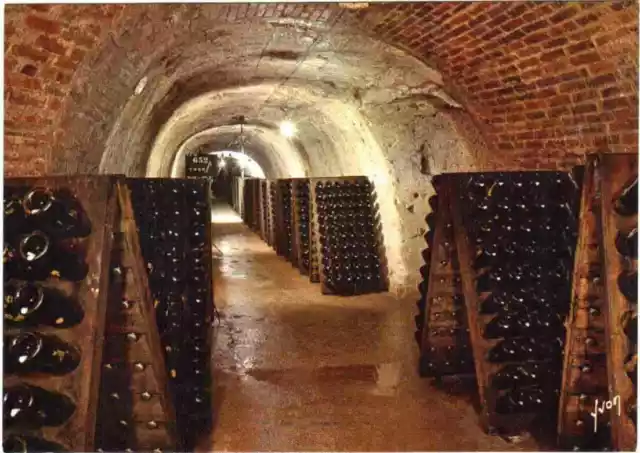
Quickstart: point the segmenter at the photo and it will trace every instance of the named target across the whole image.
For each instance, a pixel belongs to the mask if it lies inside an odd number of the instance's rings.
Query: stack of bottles
[[[280,200],[282,204],[280,208],[281,220],[281,225],[278,227],[282,229],[275,234],[279,237],[277,253],[289,260],[291,259],[293,252],[293,242],[292,237],[293,233],[292,216],[292,185],[290,180],[279,180],[278,182],[280,194]]]
[[[309,200],[309,180],[303,180],[296,183],[296,191],[295,195],[297,214],[296,212],[299,237],[299,267],[302,274],[305,275],[309,274],[310,263],[309,259],[310,243],[309,229],[310,225]]]
[[[380,248],[378,230],[377,207],[374,202],[373,186],[370,181],[364,178],[352,180],[318,181],[315,188],[318,227],[321,250],[321,280],[323,291],[331,294],[352,295],[382,291],[386,289],[379,254]]]
[[[244,180],[243,191],[243,210],[242,214],[243,220],[250,228],[255,229],[258,205],[255,203],[260,201],[254,197],[256,192],[255,187],[259,180],[250,178]]]
[[[320,253],[318,235],[318,220],[317,209],[313,208],[317,206],[317,202],[311,198],[311,192],[310,190],[309,199],[309,218],[310,216],[309,229],[309,278],[311,283],[320,283],[320,263],[319,257]]]
[[[269,243],[270,230],[271,224],[270,226],[269,205],[268,201],[269,195],[269,188],[268,181],[264,180],[260,180],[261,210],[261,229],[260,229],[262,238],[265,242]]]
[[[269,223],[270,227],[268,233],[269,240],[267,241],[272,248],[276,248],[277,239],[276,224],[276,215],[277,193],[277,183],[274,181],[269,181],[268,188],[268,192],[269,202],[267,212],[268,210]]]
[[[5,323],[4,348],[4,375],[30,379],[30,383],[5,386],[3,397],[4,434],[3,449],[8,452],[39,451],[65,451],[62,446],[40,434],[40,428],[63,426],[74,414],[76,405],[71,396],[47,389],[47,379],[55,377],[79,378],[71,374],[78,368],[82,353],[78,347],[63,339],[65,332],[81,323],[84,317],[83,304],[73,296],[74,292],[65,290],[70,284],[76,288],[87,276],[86,251],[87,241],[92,229],[91,223],[82,205],[69,190],[61,189],[55,190],[39,187],[4,187],[4,319]]]
[[[637,353],[637,283],[638,279],[637,270],[638,248],[637,232],[638,198],[637,175],[633,182],[627,185],[616,201],[614,206],[615,214],[620,217],[627,226],[625,230],[618,230],[615,243],[617,251],[622,258],[623,268],[617,279],[619,290],[627,303],[627,309],[623,314],[620,323],[623,327],[627,340],[628,347],[625,368],[627,375],[632,382],[634,391],[629,400],[622,403],[631,421],[636,425],[637,407]]]
[[[157,179],[129,180],[143,256],[147,264],[150,288],[154,302],[157,323],[165,358],[170,387],[176,411],[177,421],[183,444],[189,448],[195,440],[195,436],[210,424],[211,416],[210,332],[212,312],[211,248],[209,242],[210,215],[208,183],[197,180]]]
[[[476,254],[473,266],[477,273],[476,290],[479,295],[480,314],[491,318],[484,326],[482,334],[491,344],[486,359],[495,371],[488,379],[495,396],[494,410],[498,414],[552,414],[556,412],[562,377],[562,364],[565,334],[564,323],[570,304],[570,283],[577,232],[577,203],[579,194],[575,183],[567,174],[551,172],[477,174],[470,177],[461,203],[471,243],[475,246]]]

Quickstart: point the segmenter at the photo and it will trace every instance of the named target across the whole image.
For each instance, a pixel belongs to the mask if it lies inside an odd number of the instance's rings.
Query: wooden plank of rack
[[[303,265],[303,258],[305,246],[302,242],[301,228],[303,227],[300,215],[301,206],[304,204],[303,200],[296,194],[299,187],[307,186],[307,198],[306,202],[307,206],[307,216],[309,217],[309,193],[308,189],[309,183],[309,178],[304,178],[296,181],[294,196],[294,207],[293,211],[294,219],[294,229],[296,236],[296,260],[297,266],[302,275],[309,275],[309,269]],[[306,226],[308,235],[309,238],[309,219]],[[307,243],[305,248],[309,249],[309,244]]]
[[[468,338],[464,305],[456,307],[454,298],[462,294],[458,273],[457,256],[450,226],[451,222],[450,191],[446,190],[438,193],[438,208],[435,213],[436,220],[431,248],[427,292],[425,299],[423,326],[421,338],[421,374],[439,378],[455,375],[470,376],[469,369],[433,370],[429,372],[423,369],[424,361],[439,361],[450,353],[450,348],[454,348],[457,354],[462,354],[462,348],[470,346],[470,342]],[[440,319],[441,314],[453,312],[457,308],[461,310],[462,319]],[[469,356],[469,365],[472,365],[473,358]]]
[[[430,316],[432,301],[434,299],[436,291],[435,287],[438,276],[435,270],[439,268],[439,262],[444,258],[441,252],[445,251],[441,246],[444,241],[444,230],[447,222],[450,215],[449,190],[444,188],[438,195],[439,200],[436,215],[436,223],[434,226],[434,232],[431,249],[431,261],[429,264],[429,271],[427,287],[427,294],[425,295],[424,320],[420,348],[422,357],[430,348],[428,323]]]
[[[260,179],[253,179],[253,202],[254,206],[253,215],[253,222],[252,229],[260,236],[261,212],[260,185]]]
[[[276,190],[277,182],[274,180],[268,180],[268,214],[269,224],[268,239],[268,243],[275,251],[276,245],[276,218],[275,212],[277,204],[276,199]]]
[[[118,185],[118,193],[120,213],[120,250],[118,263],[124,270],[124,285],[121,291],[115,288],[116,292],[110,302],[115,305],[110,307],[109,312],[115,319],[126,318],[122,325],[109,323],[106,331],[108,348],[123,346],[121,337],[131,331],[139,335],[139,340],[133,345],[126,345],[123,349],[124,355],[119,358],[127,358],[129,363],[139,361],[148,364],[152,371],[153,380],[147,383],[149,387],[140,388],[128,387],[131,398],[124,398],[139,402],[131,407],[131,413],[127,414],[133,424],[132,429],[135,435],[131,438],[136,450],[175,449],[177,445],[176,417],[169,391],[163,353],[155,320],[155,315],[144,262],[141,251],[128,187],[124,183]],[[114,423],[116,433],[119,428],[111,413],[102,412],[103,442],[108,443],[111,435],[109,429],[110,423]],[[111,392],[125,390],[120,388],[112,388],[116,381],[104,379],[102,396],[108,396]],[[137,396],[144,391],[151,393],[153,400],[159,402],[155,406],[143,403]],[[120,302],[124,298],[133,302],[133,306],[122,308]],[[149,429],[146,424],[152,421],[159,425],[154,429]],[[101,409],[109,411],[109,406],[107,402]]]
[[[292,179],[278,179],[278,196],[277,200],[278,208],[276,212],[278,217],[278,222],[276,236],[278,239],[279,248],[277,249],[278,255],[283,257],[290,262],[292,255],[288,249],[293,248],[292,240],[293,230],[291,230],[292,236],[288,234],[287,224],[291,227],[291,211],[287,212],[284,208],[287,204],[291,210],[292,207],[291,200],[292,195],[291,188]]]
[[[594,251],[598,245],[598,220],[595,215],[595,196],[594,161],[590,159],[584,171],[578,223],[578,239],[574,257],[570,312],[566,322],[566,337],[563,364],[563,374],[558,413],[558,439],[561,446],[572,448],[576,442],[587,439],[594,430],[592,417],[588,415],[592,408],[596,398],[604,402],[609,396],[604,394],[589,392],[588,402],[580,398],[581,389],[579,385],[581,372],[574,362],[575,357],[585,358],[591,352],[585,342],[585,334],[589,328],[594,332],[590,335],[596,335],[598,325],[590,320],[589,311],[590,305],[584,303],[597,288],[598,277],[593,277],[590,272],[600,267],[600,258]],[[598,383],[605,392],[608,386],[606,381]],[[606,413],[599,420],[605,421]],[[592,373],[592,380],[597,374]],[[592,407],[586,407],[590,403]]]
[[[154,372],[157,383],[158,396],[164,415],[162,420],[169,438],[162,441],[169,441],[169,448],[177,445],[176,417],[166,377],[166,368],[159,334],[156,323],[155,315],[145,263],[140,246],[131,199],[130,190],[125,184],[119,184],[118,189],[121,210],[124,247],[123,264],[132,271],[130,275],[133,279],[131,287],[134,293],[135,299],[140,302],[138,307],[141,311],[143,326],[145,330],[144,335],[148,342],[147,346],[150,350],[150,354],[152,358],[150,365]],[[148,443],[142,436],[154,437],[146,428],[138,438],[141,447],[153,445],[150,438]],[[204,181],[200,185],[207,189],[207,185]],[[206,190],[206,198],[208,200],[210,191]],[[146,414],[153,420],[154,414]],[[211,260],[206,260],[209,264]]]
[[[283,194],[286,198],[286,204],[289,208],[288,212],[283,211],[285,225],[289,225],[288,229],[285,228],[286,246],[284,251],[283,251],[285,259],[291,262],[294,266],[296,264],[291,261],[295,256],[294,230],[292,222],[293,220],[293,179],[289,178],[284,180],[284,186],[286,189]]]
[[[291,191],[290,204],[291,208],[290,213],[291,233],[291,252],[289,256],[289,260],[294,267],[299,268],[300,264],[299,256],[300,246],[300,235],[298,215],[298,203],[297,190],[301,180],[297,179],[291,179]]]
[[[309,212],[310,218],[309,233],[310,241],[309,245],[310,249],[310,267],[309,274],[310,282],[315,283],[321,283],[321,277],[320,270],[323,261],[322,254],[322,250],[320,238],[317,205],[316,185],[318,180],[314,178],[309,180]]]
[[[624,369],[625,357],[629,350],[629,344],[620,321],[623,314],[632,308],[618,289],[617,280],[618,276],[623,270],[622,259],[616,250],[615,239],[620,227],[628,226],[629,220],[618,217],[613,209],[613,203],[631,177],[637,173],[638,159],[637,154],[603,154],[598,157],[596,169],[600,193],[601,251],[604,264],[605,286],[605,295],[608,307],[606,311],[607,338],[610,402],[619,397],[621,409],[619,417],[612,417],[612,430],[614,449],[621,451],[636,451],[636,429],[627,415],[625,405],[629,398],[634,397],[635,390]],[[631,220],[637,225],[637,217]]]
[[[269,241],[269,184],[267,180],[263,179],[260,181],[261,189],[261,197],[260,201],[261,207],[261,232],[263,240],[268,243]]]
[[[260,238],[264,240],[263,227],[263,214],[262,191],[262,181],[258,180],[256,184],[255,192],[256,202],[256,217],[257,215],[256,222],[255,231]]]
[[[84,310],[84,318],[80,324],[68,329],[40,328],[28,330],[54,335],[79,349],[81,356],[80,363],[74,371],[63,376],[40,375],[18,376],[4,376],[4,388],[23,382],[67,395],[76,403],[76,409],[70,420],[61,427],[44,427],[39,431],[44,438],[59,443],[72,451],[94,451],[95,422],[97,409],[109,280],[109,267],[116,203],[115,185],[117,178],[110,176],[61,176],[59,177],[15,178],[5,179],[5,186],[39,186],[54,189],[69,188],[80,202],[92,224],[92,234],[85,240],[87,245],[86,256],[89,271],[86,279],[78,284],[54,280],[46,281],[44,286],[53,286],[77,298]],[[6,325],[5,333],[10,334],[25,330],[11,329]]]
[[[281,184],[281,180],[274,180],[275,193],[274,228],[274,240],[276,254],[280,257],[284,255],[283,249],[284,237],[283,204],[283,197]]]
[[[242,190],[239,196],[242,200],[242,204],[241,217],[244,223],[248,226],[248,217],[247,210],[249,201],[248,192],[248,181],[245,179],[242,184]]]
[[[268,182],[263,179],[260,182],[260,190],[261,224],[261,237],[264,241],[268,243],[268,214],[269,210],[268,199]]]

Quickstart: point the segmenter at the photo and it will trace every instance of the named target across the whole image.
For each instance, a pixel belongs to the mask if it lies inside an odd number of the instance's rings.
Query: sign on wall
[[[217,168],[215,156],[209,155],[186,155],[185,172],[185,177],[211,177],[215,176],[217,172]]]

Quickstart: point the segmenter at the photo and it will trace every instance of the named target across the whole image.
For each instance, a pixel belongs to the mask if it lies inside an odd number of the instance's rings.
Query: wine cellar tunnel
[[[482,432],[475,407],[466,398],[430,388],[415,370],[421,354],[414,342],[415,305],[424,276],[427,215],[434,214],[434,176],[462,172],[569,171],[596,152],[638,154],[638,2],[618,1],[606,3],[513,2],[473,3],[304,3],[149,5],[6,5],[5,10],[5,177],[39,177],[47,175],[124,175],[130,178],[185,178],[187,156],[210,153],[220,163],[211,211],[214,294],[220,318],[213,357],[215,430],[200,446],[228,449],[478,450],[544,448],[535,443],[508,444]],[[366,189],[359,177],[367,177],[374,191],[386,285],[384,292],[345,298],[321,293],[284,260],[279,245],[268,240],[255,217],[266,208],[248,214],[242,194],[268,199],[268,188],[249,181],[293,181],[292,187],[275,189],[277,201],[301,179],[331,185],[337,177]],[[250,440],[242,433],[244,425],[257,427]],[[292,125],[291,134],[283,133],[283,124]],[[240,169],[248,185],[237,182]]]

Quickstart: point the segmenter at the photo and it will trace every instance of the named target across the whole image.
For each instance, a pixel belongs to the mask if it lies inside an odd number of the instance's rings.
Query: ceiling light
[[[289,121],[285,121],[281,123],[280,127],[280,131],[282,135],[288,138],[290,138],[294,136],[296,132],[296,128],[294,124]]]

